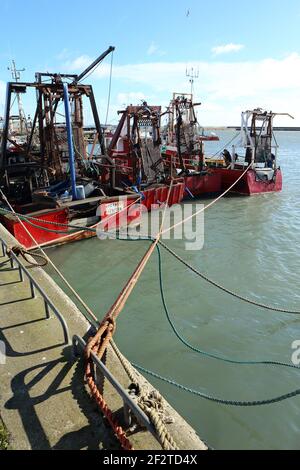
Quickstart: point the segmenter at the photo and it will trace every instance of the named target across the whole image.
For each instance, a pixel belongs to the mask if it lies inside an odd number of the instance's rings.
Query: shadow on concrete
[[[12,285],[18,284],[22,282],[21,280],[16,280],[18,281],[8,282],[9,283],[0,284],[0,287],[4,287]]]
[[[30,296],[30,297],[16,300],[7,302],[0,303],[0,307],[3,306],[12,305],[16,303],[24,302],[26,301],[33,300],[32,296]]]
[[[55,450],[69,450],[76,449],[99,450],[99,448],[105,450],[120,450],[120,446],[109,424],[102,415],[94,401],[88,394],[84,377],[84,360],[82,358],[77,362],[75,371],[72,377],[71,389],[73,397],[76,401],[80,410],[86,417],[90,424],[77,431],[66,433],[57,443],[53,448]]]
[[[35,410],[35,406],[45,401],[55,394],[64,392],[64,390],[57,391],[56,384],[52,383],[46,392],[41,396],[32,398],[29,393],[30,389],[40,381],[56,366],[62,361],[60,360],[56,360],[46,364],[44,363],[25,370],[18,374],[12,379],[11,386],[13,394],[12,398],[5,403],[5,408],[9,410],[18,410],[21,420],[32,450],[42,450],[51,449],[49,441]],[[26,385],[25,383],[26,375],[40,368],[43,370],[30,382]],[[62,373],[65,371],[62,368]]]
[[[56,450],[74,449],[74,440],[78,443],[76,449],[98,450],[100,445],[102,450],[121,450],[119,442],[116,438],[108,422],[99,409],[93,398],[88,393],[85,378],[84,358],[77,359],[77,363],[75,372],[72,378],[72,384],[71,389],[73,397],[76,401],[81,411],[85,415],[89,422],[88,426],[76,432],[70,432],[63,436],[53,448]],[[96,333],[96,329],[92,326],[89,331],[85,334],[83,338],[86,343]],[[97,382],[100,393],[104,393],[104,386],[105,380],[103,376],[100,381]],[[106,364],[106,351],[102,361]]]
[[[15,272],[19,271],[19,268],[15,268],[14,266],[14,268],[8,267],[10,268],[3,268],[3,265],[0,265],[0,272]]]
[[[72,362],[66,362],[65,358],[61,358],[56,360],[34,366],[23,371],[18,374],[12,379],[11,386],[13,394],[12,398],[6,402],[5,408],[11,410],[18,410],[21,420],[32,450],[46,450],[51,448],[58,450],[78,450],[82,449],[97,450],[101,447],[109,449],[119,448],[112,431],[108,429],[100,414],[96,411],[94,402],[90,398],[85,389],[83,360],[79,361],[75,367],[69,387],[59,388],[61,384],[73,366]],[[78,413],[83,412],[90,424],[75,431],[69,432],[62,436],[57,443],[52,447],[47,436],[47,429],[44,429],[36,412],[36,406],[43,403],[47,408],[47,401],[57,395],[66,393],[64,392],[71,392],[79,407]],[[35,387],[39,387],[43,388],[43,382],[58,364],[61,368],[44,393],[38,396],[30,397],[30,391]],[[26,377],[36,371],[38,373],[30,382],[26,383]],[[51,420],[53,420],[53,411],[51,414]]]
[[[99,411],[96,405],[87,392],[84,375],[84,360],[80,359],[74,366],[74,360],[69,361],[65,358],[70,356],[70,347],[63,350],[64,345],[53,346],[29,353],[16,353],[0,329],[0,338],[6,343],[6,354],[11,357],[35,355],[40,352],[47,352],[60,347],[59,358],[49,362],[43,362],[28,368],[12,377],[11,388],[13,395],[5,404],[6,410],[17,410],[32,450],[48,450],[52,448],[45,428],[42,424],[36,411],[38,405],[43,404],[47,414],[47,400],[51,404],[51,399],[58,395],[62,395],[62,399],[66,399],[62,394],[70,392],[78,407],[78,415],[76,409],[75,423],[78,416],[83,413],[89,424],[77,430],[68,432],[60,438],[53,448],[59,450],[78,450],[83,449],[96,450],[100,448],[109,449],[120,449],[119,445],[112,431]],[[34,394],[38,390],[43,390],[43,394],[32,397],[31,392],[35,386]],[[52,381],[44,392],[44,383],[49,381],[49,373],[52,377]],[[71,385],[59,388],[68,375],[67,382]],[[53,410],[49,416],[49,422],[53,421]],[[34,377],[28,381],[28,377],[35,373]],[[54,370],[58,366],[59,370],[56,374]],[[74,372],[70,375],[70,370],[74,367]],[[91,336],[88,332],[85,339]],[[61,349],[66,356],[61,355]],[[58,428],[60,434],[64,431]],[[41,319],[34,322],[42,321]]]
[[[6,356],[9,357],[24,357],[36,354],[42,353],[59,348],[63,348],[66,344],[63,342],[56,345],[50,346],[33,351],[25,352],[18,352],[14,350],[4,334],[3,333],[4,328],[1,327],[0,332],[0,340],[4,342],[6,346]]]
[[[9,330],[14,328],[18,328],[23,326],[27,326],[32,324],[41,322],[46,320],[46,318],[40,318],[42,319],[33,320],[26,322],[21,323],[12,325],[5,327],[1,327],[1,330],[4,331]]]

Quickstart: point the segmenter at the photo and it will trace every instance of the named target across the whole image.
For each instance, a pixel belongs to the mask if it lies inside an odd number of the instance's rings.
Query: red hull
[[[282,191],[283,184],[282,171],[277,169],[275,179],[271,181],[263,181],[258,179],[254,170],[249,170],[245,175],[235,186],[231,191],[231,192],[247,196],[274,192],[278,192]],[[242,175],[245,170],[235,169],[215,168],[213,172],[221,176],[221,187],[223,192],[229,189],[238,179]]]
[[[37,217],[40,219],[45,221],[45,223],[33,223],[49,230],[66,231],[66,227],[62,225],[53,225],[46,222],[54,222],[60,224],[68,224],[68,209],[56,209]],[[22,245],[26,248],[30,248],[34,246],[34,243],[20,222],[13,216],[7,217],[1,217],[3,223],[9,231],[18,241]],[[54,233],[45,231],[36,227],[34,227],[27,222],[23,221],[24,225],[36,240],[40,244],[45,244],[51,240],[53,242],[59,239],[63,235],[60,233]]]
[[[69,212],[67,208],[62,209],[53,209],[38,215],[31,215],[41,220],[45,221],[45,223],[32,221],[34,224],[52,231],[46,231],[41,228],[34,227],[26,221],[22,221],[25,226],[40,246],[48,246],[76,241],[89,238],[96,236],[93,232],[81,230],[75,233],[62,233],[69,231],[65,225],[55,225],[58,224],[68,224],[70,220],[68,216]],[[110,228],[118,228],[130,223],[140,218],[140,212],[129,208],[133,203],[132,198],[127,198],[120,201],[103,203],[100,206],[101,221],[103,229]],[[13,216],[3,216],[0,220],[10,232],[25,248],[29,249],[35,247],[33,241],[20,222]],[[112,213],[112,205],[116,203],[118,212]],[[76,226],[76,220],[72,222]],[[54,226],[50,223],[56,222]],[[96,228],[98,224],[91,227]],[[120,207],[117,206],[122,203]]]
[[[164,203],[168,202],[169,189],[169,185],[162,185],[151,188],[147,189],[142,193],[144,197],[142,204],[146,207],[148,211],[158,208]],[[168,205],[171,206],[175,204],[180,204],[184,197],[185,183],[182,181],[177,181],[173,186],[170,195]]]
[[[212,171],[207,174],[193,174],[184,177],[185,185],[185,191],[184,198],[189,199],[192,197],[190,196],[197,197],[207,196],[221,192],[221,175],[218,174]],[[177,169],[180,169],[180,163],[179,159],[177,155],[177,151],[175,147],[166,148],[163,152],[162,155],[165,161],[170,167],[173,162]],[[191,156],[183,156],[183,161],[185,165],[186,170],[193,172],[196,166],[191,160]],[[199,161],[198,166],[199,168]]]
[[[69,221],[69,213],[68,208],[61,208],[41,212],[43,213],[31,215],[46,222],[31,222],[43,228],[34,227],[27,222],[22,221],[25,226],[41,246],[48,246],[68,243],[97,236],[92,231],[79,231],[75,233],[62,233],[68,231],[66,226]],[[141,211],[135,207],[128,207],[133,205],[133,199],[131,195],[129,198],[117,198],[108,202],[102,202],[100,206],[99,217],[100,223],[100,214],[102,223],[101,230],[110,230],[116,228],[124,227],[140,219]],[[158,185],[143,191],[144,199],[141,203],[150,211],[159,207],[168,200],[169,190],[169,185]],[[1,217],[1,221],[12,234],[25,248],[29,249],[35,246],[31,238],[22,225],[15,217],[11,216]],[[173,184],[169,199],[169,205],[180,204],[184,196],[185,184],[181,178]],[[72,223],[76,226],[76,220]],[[97,224],[91,228],[97,228]],[[49,231],[42,230],[47,228]],[[138,195],[136,197],[138,202]],[[55,233],[56,231],[61,233]]]
[[[212,172],[205,175],[198,174],[190,176],[187,176],[184,178],[186,187],[189,191],[185,190],[185,192],[189,194],[184,197],[189,198],[192,196],[197,197],[205,196],[215,194],[221,192],[221,175],[216,173]]]

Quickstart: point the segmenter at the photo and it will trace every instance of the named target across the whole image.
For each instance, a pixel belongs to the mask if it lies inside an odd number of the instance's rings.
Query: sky
[[[0,116],[3,115],[6,82],[11,79],[8,67],[12,58],[16,61],[18,68],[26,68],[21,77],[25,81],[33,81],[35,72],[79,73],[109,46],[114,45],[112,86],[108,122],[114,124],[118,122],[117,111],[129,104],[137,104],[146,99],[149,104],[167,106],[174,92],[187,94],[190,90],[190,84],[185,72],[193,69],[197,77],[194,87],[195,101],[203,103],[198,112],[198,121],[205,126],[239,125],[241,111],[259,107],[278,112],[288,112],[296,118],[292,121],[281,116],[274,124],[300,126],[300,0],[253,0],[247,3],[236,0],[217,0],[210,2],[199,0],[155,0],[144,2],[133,0],[105,0],[79,0],[14,0],[12,9],[12,0],[0,0],[1,34],[0,57]],[[101,120],[105,121],[107,109],[111,56],[85,82],[93,85]],[[35,95],[23,99],[26,113],[33,113]]]

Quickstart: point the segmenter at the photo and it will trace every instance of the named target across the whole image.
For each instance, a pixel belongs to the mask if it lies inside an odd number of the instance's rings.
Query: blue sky
[[[14,0],[13,9],[11,0],[0,0],[1,32],[0,67],[0,115],[3,115],[4,85],[10,78],[7,67],[11,58],[15,59],[19,67],[26,67],[23,80],[32,80],[36,71],[80,72],[85,66],[110,45],[116,46],[114,57],[114,73],[109,121],[116,122],[118,109],[125,105],[147,99],[149,103],[167,105],[173,91],[184,92],[189,90],[189,84],[185,74],[186,68],[194,67],[200,73],[195,85],[195,98],[204,104],[198,115],[200,122],[206,125],[237,124],[242,109],[260,106],[281,112],[289,112],[295,115],[295,122],[287,122],[281,119],[280,124],[300,125],[300,27],[300,0],[272,0],[245,2],[234,0],[217,0],[213,3],[200,0],[153,0],[149,2],[112,0],[108,1],[90,0],[86,2],[65,0]],[[110,62],[108,58],[89,80],[94,86],[101,117],[105,119]],[[25,99],[26,111],[32,112],[32,104]]]

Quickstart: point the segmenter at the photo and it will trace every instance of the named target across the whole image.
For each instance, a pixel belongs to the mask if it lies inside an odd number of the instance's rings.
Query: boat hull
[[[234,187],[230,192],[247,196],[251,196],[259,194],[278,192],[282,191],[283,183],[282,171],[278,168],[275,173],[274,178],[270,181],[264,181],[258,178],[256,172],[253,170],[249,170],[239,182]],[[212,171],[221,177],[221,188],[222,192],[228,190],[242,175],[246,169],[235,169],[217,168]]]
[[[27,228],[38,244],[42,247],[69,243],[98,236],[96,233],[90,230],[79,230],[75,232],[68,233],[69,213],[68,207],[43,211],[42,215],[28,214],[26,215],[35,217],[44,222],[31,221],[35,226],[26,221],[20,222],[14,215],[5,216],[1,216],[1,222],[18,241],[23,246],[28,249],[34,248],[36,245],[26,230]],[[133,207],[134,202],[132,198],[120,198],[115,201],[104,202],[100,204],[98,210],[99,218],[99,222],[91,226],[90,228],[96,229],[101,221],[101,230],[108,230],[123,227],[140,220],[140,211]],[[70,223],[77,226],[76,220]]]
[[[162,205],[167,202],[171,206],[182,202],[184,195],[185,184],[182,178],[174,182],[169,196],[169,190],[170,186],[166,184],[158,185],[145,189],[142,194],[143,200],[140,201],[140,195],[126,197],[126,196],[111,198],[107,201],[103,201],[99,204],[97,212],[98,218],[98,222],[92,225],[86,224],[83,225],[95,229],[100,227],[101,231],[108,231],[129,226],[133,223],[138,223],[141,217],[141,204],[145,207],[147,211],[158,209]],[[26,214],[40,220],[38,221],[22,221],[22,224],[14,215],[1,216],[0,220],[21,245],[28,249],[34,248],[36,246],[26,229],[30,232],[38,244],[42,247],[69,243],[97,236],[95,232],[90,230],[80,230],[68,233],[68,223],[70,222],[69,209],[67,208],[57,208],[45,210],[40,213]],[[75,219],[71,225],[77,225]]]
[[[197,198],[212,195],[217,194],[221,192],[221,174],[210,172],[206,174],[197,174],[189,176],[184,177],[185,185],[185,199]]]
[[[181,178],[174,182],[169,196],[169,185],[158,185],[147,189],[142,192],[143,197],[142,204],[146,207],[149,212],[158,208],[163,204],[168,203],[169,207],[175,204],[180,204],[184,198],[185,184],[182,178]]]
[[[183,156],[183,160],[186,170],[191,173],[184,177],[185,186],[184,191],[184,199],[188,199],[208,196],[220,193],[221,191],[221,176],[213,171],[204,172],[200,173],[195,171],[196,166],[199,166],[199,160],[197,164],[192,162],[190,156]],[[174,147],[165,147],[162,153],[162,156],[166,164],[170,167],[174,165],[180,172],[181,168],[180,163],[177,153],[177,149]]]

